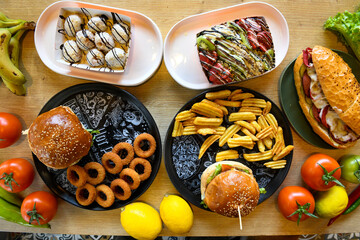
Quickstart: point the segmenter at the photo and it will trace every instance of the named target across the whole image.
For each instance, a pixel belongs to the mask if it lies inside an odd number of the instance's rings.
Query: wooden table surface
[[[346,1],[324,0],[320,1],[300,0],[267,1],[283,13],[288,23],[290,34],[290,45],[286,57],[279,67],[265,76],[238,84],[262,93],[278,104],[278,81],[281,73],[288,63],[292,60],[305,48],[317,44],[336,49],[347,51],[332,33],[323,30],[322,25],[328,17],[347,10],[353,12],[357,5],[357,1]],[[277,200],[278,190],[274,195],[257,207],[255,211],[243,219],[243,231],[239,230],[238,219],[227,218],[192,206],[195,218],[193,227],[187,236],[286,235],[318,233],[360,232],[360,225],[358,221],[360,211],[339,219],[330,227],[326,227],[327,219],[310,219],[297,226],[295,222],[287,221],[277,209]],[[29,32],[24,40],[23,45],[21,69],[26,74],[28,90],[26,97],[15,96],[5,88],[3,84],[0,85],[0,112],[9,112],[15,114],[22,120],[24,130],[30,126],[42,107],[53,95],[70,86],[91,81],[83,80],[57,74],[45,66],[39,57],[34,45],[33,32]],[[48,230],[23,227],[0,219],[0,231],[65,233],[74,234],[90,234],[127,235],[120,223],[120,209],[108,211],[92,211],[80,209],[60,199],[57,216],[51,221],[52,229]],[[162,140],[164,140],[168,126],[177,111],[191,98],[201,92],[182,87],[173,80],[163,62],[159,69],[151,79],[142,85],[134,87],[120,87],[137,97],[148,109],[154,118],[159,128]],[[185,17],[245,2],[232,0],[223,1],[205,0],[201,1],[191,0],[176,1],[172,0],[161,1],[139,0],[134,1],[126,0],[95,1],[90,2],[137,11],[146,15],[156,23],[160,29],[164,40],[166,35],[173,25]],[[347,150],[326,150],[315,147],[307,143],[293,131],[293,136],[295,149],[292,163],[289,173],[280,188],[291,185],[303,185],[299,170],[303,162],[311,153],[324,152],[335,158],[351,153],[359,153],[359,144]],[[0,0],[1,11],[11,18],[19,18],[36,21],[42,12],[52,1]],[[178,193],[168,178],[163,160],[160,169],[156,178],[148,190],[138,199],[150,204],[158,209],[163,196],[167,193]],[[24,136],[13,146],[0,150],[0,162],[16,157],[23,157],[32,162],[31,151]],[[23,192],[23,196],[37,190],[49,190],[37,173],[32,186]],[[160,235],[168,236],[173,234],[165,227]],[[347,185],[347,191],[351,191],[355,185]]]

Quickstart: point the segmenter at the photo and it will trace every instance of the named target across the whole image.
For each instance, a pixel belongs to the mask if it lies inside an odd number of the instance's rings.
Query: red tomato
[[[21,207],[21,214],[24,220],[31,224],[38,225],[42,225],[47,223],[52,220],[55,215],[56,215],[57,209],[58,204],[56,198],[51,194],[47,192],[43,191],[39,191],[29,194],[23,201]]]
[[[22,125],[18,118],[10,113],[0,112],[0,148],[5,148],[13,144],[20,138],[22,130]]]
[[[278,196],[278,206],[280,211],[284,217],[291,221],[295,221],[299,224],[300,221],[303,221],[310,217],[317,217],[313,214],[315,206],[315,201],[313,195],[305,188],[297,186],[290,186],[283,188],[280,192]]]
[[[14,193],[22,191],[31,185],[33,181],[35,173],[34,174],[34,169],[31,163],[25,159],[21,158],[15,158],[4,161],[0,166],[0,186],[6,190],[10,192],[14,192]]]
[[[305,183],[311,188],[318,191],[325,191],[327,190],[336,184],[343,186],[339,181],[341,175],[341,171],[339,163],[334,159],[326,154],[322,154],[318,153],[310,156],[303,164],[301,170],[301,175]]]

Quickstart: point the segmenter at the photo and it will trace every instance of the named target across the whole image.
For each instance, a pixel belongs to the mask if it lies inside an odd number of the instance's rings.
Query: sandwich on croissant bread
[[[299,99],[299,103],[303,112],[315,133],[319,135],[322,139],[330,145],[336,148],[347,148],[354,145],[360,134],[360,85],[348,65],[338,54],[327,48],[320,46],[316,46],[312,49],[308,48],[301,53],[295,62],[294,69],[294,76],[295,84]]]

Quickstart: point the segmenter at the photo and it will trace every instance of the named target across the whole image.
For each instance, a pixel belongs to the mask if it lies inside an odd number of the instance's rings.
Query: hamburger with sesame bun
[[[252,170],[246,166],[238,162],[232,161],[220,161],[222,162],[217,162],[209,166],[203,173],[201,177],[201,197],[205,205],[211,210],[219,214],[229,217],[238,217],[239,213],[238,208],[240,208],[240,212],[242,217],[247,215],[254,210],[258,203],[260,194],[259,187],[252,173]]]
[[[82,125],[78,118],[70,108],[65,106],[60,106],[38,116],[31,125],[28,131],[28,139],[29,145],[32,151],[42,163],[51,168],[58,169],[63,169],[75,164],[83,157],[88,154],[92,143],[92,136]]]

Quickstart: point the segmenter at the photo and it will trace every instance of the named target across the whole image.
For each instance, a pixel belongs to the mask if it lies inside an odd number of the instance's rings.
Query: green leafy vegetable
[[[259,188],[260,194],[266,194],[267,192],[265,188]]]
[[[346,46],[351,49],[360,61],[360,7],[355,13],[351,13],[347,11],[340,13],[333,17],[328,18],[324,25],[324,29],[329,30],[335,33]]]
[[[211,181],[212,180],[218,175],[220,174],[222,169],[221,164],[218,164],[215,169],[215,170],[212,175],[208,177],[207,182],[208,185]]]
[[[203,208],[208,209],[208,207],[204,201],[201,201],[200,203],[202,207],[205,207]]]

